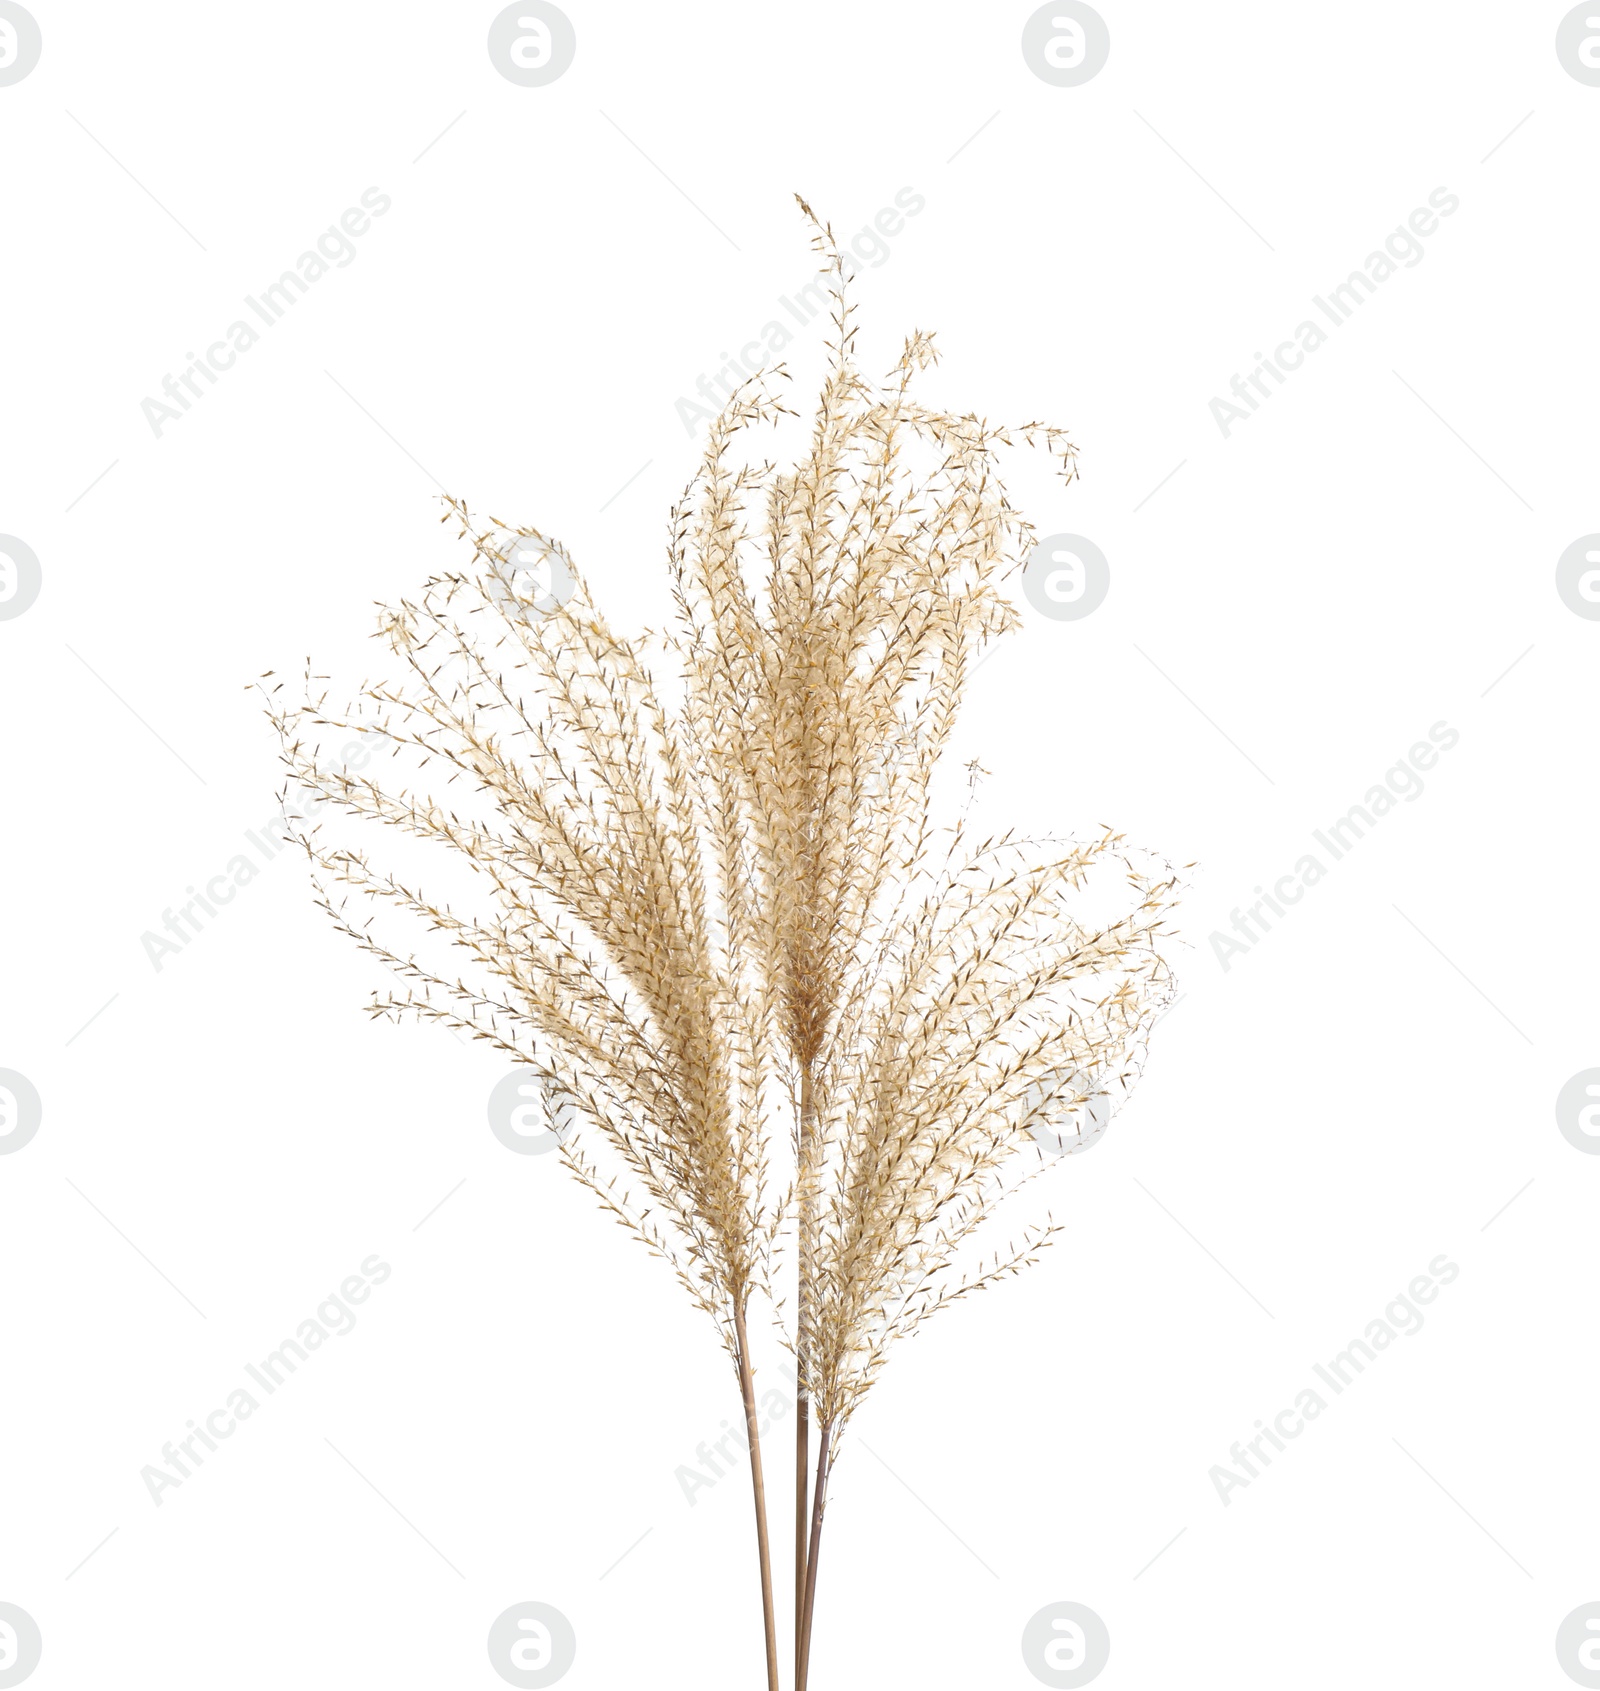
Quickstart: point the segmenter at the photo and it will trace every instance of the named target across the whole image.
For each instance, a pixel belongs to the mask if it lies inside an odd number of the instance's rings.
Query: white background
[[[957,409],[1066,425],[1082,447],[1083,482],[1066,493],[1026,462],[1016,485],[1040,531],[1087,534],[1111,560],[1111,594],[1089,619],[1028,623],[978,676],[956,756],[982,758],[984,816],[1062,832],[1111,824],[1191,871],[1181,1003],[1160,1029],[1142,1088],[1100,1148],[1053,1171],[1052,1205],[1071,1233],[1028,1278],[945,1317],[897,1358],[847,1443],[828,1526],[814,1686],[1027,1687],[1021,1628],[1047,1602],[1085,1602],[1111,1629],[1110,1687],[1566,1686],[1552,1643],[1562,1616],[1596,1599],[1593,1295],[1600,1168],[1556,1132],[1554,1096],[1596,1048],[1593,732],[1599,633],[1556,596],[1556,556],[1596,528],[1595,152],[1600,100],[1556,61],[1558,6],[1366,2],[1330,8],[1105,2],[1111,61],[1082,88],[1048,87],[1018,49],[1027,6],[581,4],[573,69],[542,90],[503,80],[484,50],[493,5],[38,5],[43,60],[0,98],[6,244],[0,522],[43,561],[38,603],[0,628],[6,940],[0,1060],[39,1087],[44,1127],[0,1168],[4,1490],[0,1590],[43,1629],[38,1687],[498,1686],[483,1645],[492,1618],[526,1598],[555,1603],[578,1628],[577,1687],[754,1687],[762,1681],[747,1489],[735,1478],[686,1503],[673,1473],[737,1411],[729,1370],[665,1273],[601,1219],[553,1159],[510,1155],[483,1117],[500,1063],[437,1032],[364,1020],[371,968],[329,929],[287,854],[157,973],[140,942],[274,812],[275,747],[249,682],[304,661],[359,679],[373,606],[459,559],[437,492],[562,536],[624,627],[660,617],[666,510],[694,463],[675,405],[811,273],[797,189],[850,237],[908,185],[927,201],[857,288],[865,363],[886,370],[911,326],[937,329],[945,358],[924,389]],[[374,1251],[394,1268],[348,1336],[332,1341],[158,1509],[139,1475]],[[1461,1274],[1404,1338],[1226,1508],[1208,1474],[1442,1252]],[[335,269],[159,439],[139,407],[372,185],[394,202]],[[1442,186],[1461,206],[1259,413],[1224,438],[1207,405]],[[1461,741],[1261,944],[1223,970],[1209,939],[1441,720]],[[808,397],[818,356],[814,329],[789,352]],[[788,1422],[768,1453],[783,1495]]]

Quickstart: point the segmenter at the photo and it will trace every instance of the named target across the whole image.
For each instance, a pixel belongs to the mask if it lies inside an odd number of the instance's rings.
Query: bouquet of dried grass
[[[858,370],[844,264],[829,230],[802,203],[831,278],[834,331],[808,446],[790,469],[740,459],[743,432],[786,413],[764,377],[732,393],[672,521],[669,550],[676,614],[659,677],[647,664],[653,637],[627,638],[607,624],[564,548],[536,531],[477,521],[451,501],[473,563],[381,613],[391,672],[336,708],[320,684],[270,706],[292,780],[334,810],[410,837],[417,873],[393,873],[317,826],[302,833],[321,903],[342,930],[401,980],[374,997],[374,1014],[414,1013],[481,1038],[543,1078],[548,1102],[577,1123],[561,1154],[603,1205],[669,1264],[727,1348],[745,1409],[770,1691],[779,1687],[778,1628],[749,1328],[757,1312],[778,1322],[796,1359],[794,1685],[806,1687],[824,1517],[839,1441],[894,1345],[943,1307],[1021,1269],[1055,1229],[1046,1223],[992,1253],[982,1240],[1010,1194],[1095,1133],[1132,1078],[1172,985],[1164,948],[1175,877],[1110,834],[1077,844],[985,837],[935,821],[935,781],[977,653],[1018,621],[999,584],[1027,560],[1033,532],[1006,499],[997,452],[1019,441],[1048,450],[1071,482],[1076,451],[1062,433],[1037,422],[1011,431],[918,404],[911,382],[935,357],[931,336],[915,333],[883,384]],[[385,747],[397,775],[384,782],[337,767],[325,749],[352,730]],[[458,904],[423,890],[429,859],[461,886]]]

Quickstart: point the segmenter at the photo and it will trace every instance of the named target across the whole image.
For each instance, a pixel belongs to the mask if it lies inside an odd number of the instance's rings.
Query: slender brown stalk
[[[767,1668],[768,1691],[779,1691],[776,1623],[766,1501],[755,1397],[743,1303],[735,1305],[734,1318],[737,1342],[737,1364],[746,1420],[757,1533]]]
[[[805,1182],[814,1123],[811,1074],[807,1064],[801,1078],[799,1166],[802,1186],[799,1214],[799,1284],[796,1335],[797,1376],[796,1381],[795,1500],[795,1592],[794,1627],[796,1679],[799,1683],[808,1555],[810,1395],[808,1385],[808,1337],[810,1322],[810,1287],[808,1257],[814,1223],[813,1201]]]
[[[833,1426],[825,1422],[819,1426],[816,1484],[810,1512],[810,1533],[807,1557],[804,1608],[799,1644],[796,1691],[807,1691],[810,1648],[814,1617],[819,1553],[831,1457]]]
[[[801,1650],[807,1562],[807,1528],[809,1481],[809,1401],[802,1378],[796,1390],[796,1483],[794,1516],[795,1532],[795,1584],[794,1635],[797,1684],[801,1668]]]

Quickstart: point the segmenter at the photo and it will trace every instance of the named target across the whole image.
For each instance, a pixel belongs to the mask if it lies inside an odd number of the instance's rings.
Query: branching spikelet
[[[450,502],[474,561],[380,614],[390,672],[336,710],[309,680],[303,704],[272,703],[291,779],[337,813],[409,836],[419,876],[391,876],[317,826],[302,835],[322,901],[339,926],[402,980],[373,1009],[420,1014],[491,1042],[572,1099],[583,1127],[563,1154],[607,1206],[671,1264],[730,1344],[779,1236],[794,1240],[802,1289],[792,1337],[818,1420],[837,1436],[878,1374],[890,1346],[939,1310],[1031,1262],[1048,1226],[992,1251],[981,1242],[998,1205],[1052,1163],[1050,1131],[1121,1096],[1172,987],[1165,958],[1174,876],[1111,834],[1073,844],[978,838],[937,823],[935,777],[978,654],[1019,620],[1003,589],[1035,538],[1005,494],[998,454],[1017,443],[1045,449],[1070,483],[1076,449],[1042,422],[1009,429],[922,405],[912,380],[937,359],[932,336],[915,332],[881,383],[858,369],[842,259],[828,229],[805,208],[832,282],[828,367],[804,449],[786,470],[741,458],[746,431],[791,415],[773,394],[782,369],[751,379],[730,396],[670,524],[669,561],[675,607],[665,687],[597,611],[565,550],[538,532],[479,522]],[[338,768],[327,751],[352,733],[390,754],[395,781]],[[413,941],[381,937],[378,913],[411,923],[437,951],[423,962]],[[512,556],[547,558],[551,586],[530,598]],[[454,876],[457,906],[421,890],[426,861]]]
[[[405,990],[375,996],[375,1014],[413,1012],[472,1034],[540,1073],[592,1131],[562,1145],[567,1162],[613,1212],[665,1257],[732,1347],[735,1321],[763,1280],[776,1211],[765,1191],[768,1127],[782,1080],[746,991],[755,974],[728,933],[707,880],[717,872],[699,776],[704,762],[686,756],[682,723],[668,718],[636,647],[607,627],[561,553],[570,598],[563,604],[529,603],[504,560],[532,532],[476,531],[464,506],[455,507],[476,568],[428,581],[418,600],[383,609],[378,630],[400,673],[365,685],[350,707],[334,710],[323,695],[273,709],[293,784],[316,801],[317,824],[301,833],[321,902],[340,927],[403,981]],[[328,842],[336,812],[407,833],[461,892],[465,915],[412,880],[373,869],[360,851]],[[353,734],[387,752],[398,779],[387,783],[334,766],[327,753]],[[352,913],[351,893],[431,935],[438,961],[421,962],[412,940],[382,938],[372,912]]]

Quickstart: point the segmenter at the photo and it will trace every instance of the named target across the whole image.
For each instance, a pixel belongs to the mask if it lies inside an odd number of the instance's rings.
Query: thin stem
[[[801,1671],[801,1651],[807,1565],[807,1525],[809,1494],[809,1400],[802,1380],[796,1391],[796,1405],[795,1544],[795,1587],[794,1632],[796,1673],[797,1685]],[[803,1373],[804,1359],[802,1354],[800,1360]]]
[[[832,1422],[820,1424],[819,1433],[815,1492],[812,1500],[810,1534],[807,1562],[804,1610],[796,1685],[796,1691],[806,1691],[809,1669],[810,1648],[813,1628],[820,1544],[831,1460]]]
[[[797,1687],[802,1673],[802,1641],[808,1554],[807,1539],[808,1527],[810,1467],[809,1450],[810,1406],[808,1383],[810,1280],[808,1272],[812,1211],[807,1173],[813,1124],[812,1082],[808,1064],[801,1076],[799,1173],[801,1186],[800,1213],[798,1312],[796,1332],[797,1379],[796,1383],[794,1613],[795,1667]]]
[[[779,1691],[776,1626],[766,1502],[755,1397],[743,1303],[736,1303],[734,1312],[739,1380],[745,1412],[757,1532],[767,1667],[768,1691]]]

